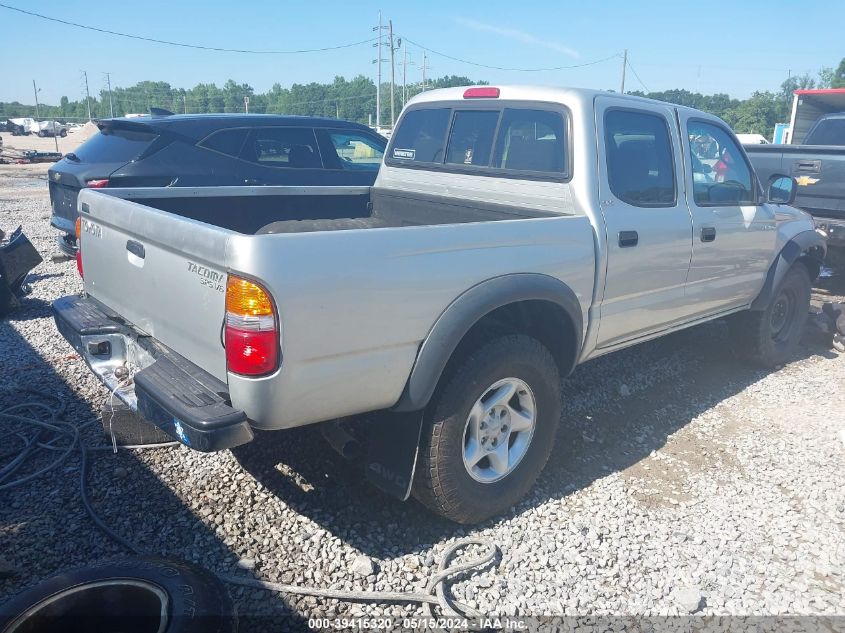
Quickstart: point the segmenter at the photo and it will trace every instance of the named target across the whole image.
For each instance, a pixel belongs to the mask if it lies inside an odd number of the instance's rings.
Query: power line
[[[638,74],[629,61],[626,60],[628,68],[631,70],[634,75],[646,92],[646,93],[650,92],[646,85],[644,83],[641,79]]]
[[[504,67],[479,63],[449,55],[418,43],[404,35],[402,39],[428,52],[450,60],[482,68],[504,71],[529,72],[544,72],[571,69],[585,67],[595,65],[621,56],[621,53],[616,53],[604,58],[583,63],[570,65],[552,67],[536,68],[526,68]]]
[[[353,47],[373,42],[376,38],[371,38],[366,40],[333,46],[309,49],[291,50],[265,50],[233,49],[183,43],[124,33],[69,21],[44,15],[5,4],[0,3],[0,7],[27,15],[69,26],[121,37],[161,44],[186,48],[223,52],[254,54],[291,54],[323,52]]]

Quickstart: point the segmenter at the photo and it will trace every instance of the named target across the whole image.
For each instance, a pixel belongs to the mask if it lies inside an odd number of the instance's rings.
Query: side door
[[[682,161],[679,135],[672,107],[639,102],[632,106],[632,100],[599,96],[596,101],[596,118],[599,161],[599,199],[607,234],[607,268],[597,346],[606,347],[663,329],[684,318],[684,289],[691,256],[692,222],[682,186]]]
[[[693,113],[679,111],[679,121],[686,138],[689,166],[687,173],[688,200],[693,220],[693,251],[685,293],[693,316],[704,316],[748,304],[759,289],[767,271],[774,250],[777,234],[774,208],[762,203],[756,178],[744,153],[730,130],[721,121],[699,118]]]
[[[242,172],[244,185],[271,185],[282,186],[321,185],[325,184],[325,170],[314,129],[310,127],[294,127],[280,126],[255,128],[248,137],[241,152],[241,158],[247,163]]]

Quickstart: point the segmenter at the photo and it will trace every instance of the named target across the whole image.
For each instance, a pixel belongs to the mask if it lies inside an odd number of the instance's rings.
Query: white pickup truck
[[[282,429],[354,417],[371,423],[365,465],[373,482],[402,498],[412,494],[433,510],[457,522],[474,523],[510,508],[531,486],[548,460],[561,414],[561,382],[580,362],[709,320],[729,317],[737,349],[767,366],[788,361],[799,339],[825,246],[808,215],[789,206],[796,187],[791,177],[774,176],[763,191],[738,142],[723,121],[693,109],[600,91],[486,86],[428,91],[414,98],[402,113],[374,187],[304,188],[300,187],[83,190],[79,197],[80,271],[84,273],[84,293],[54,303],[57,326],[105,384],[145,418],[194,449],[212,452],[252,441],[254,429]],[[707,133],[735,156],[730,172],[717,179],[690,146]]]

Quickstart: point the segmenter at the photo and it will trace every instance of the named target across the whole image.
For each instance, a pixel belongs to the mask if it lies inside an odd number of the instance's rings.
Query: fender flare
[[[751,304],[750,309],[759,311],[766,309],[785,274],[797,260],[803,256],[808,256],[821,266],[825,256],[827,248],[824,236],[814,230],[806,230],[797,234],[787,242],[775,258],[768,271],[763,287],[758,295]]]
[[[561,307],[571,321],[575,335],[575,352],[570,367],[561,369],[564,375],[568,374],[574,367],[583,343],[583,321],[580,302],[571,288],[561,281],[548,275],[535,273],[515,273],[493,278],[480,283],[466,291],[452,302],[437,319],[420,347],[417,357],[400,399],[391,410],[400,412],[421,410],[428,404],[443,371],[456,348],[468,331],[482,318],[497,308],[522,301],[533,300],[545,300]]]

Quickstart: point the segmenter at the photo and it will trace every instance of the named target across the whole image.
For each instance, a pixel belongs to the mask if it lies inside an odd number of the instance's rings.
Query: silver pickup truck
[[[101,380],[146,419],[200,452],[224,449],[252,441],[255,429],[283,429],[317,423],[354,437],[346,422],[369,424],[364,464],[371,481],[402,498],[412,494],[434,511],[458,522],[474,523],[510,508],[531,486],[548,460],[561,414],[561,382],[580,362],[709,320],[728,317],[738,350],[765,366],[787,362],[799,338],[826,245],[807,214],[790,207],[796,182],[774,175],[764,192],[733,134],[721,120],[695,110],[608,92],[545,88],[484,86],[429,91],[413,99],[402,113],[374,188],[247,188],[83,190],[79,196],[82,294],[54,302],[56,324]],[[691,149],[692,140],[706,133],[718,139],[737,158],[719,179]]]

